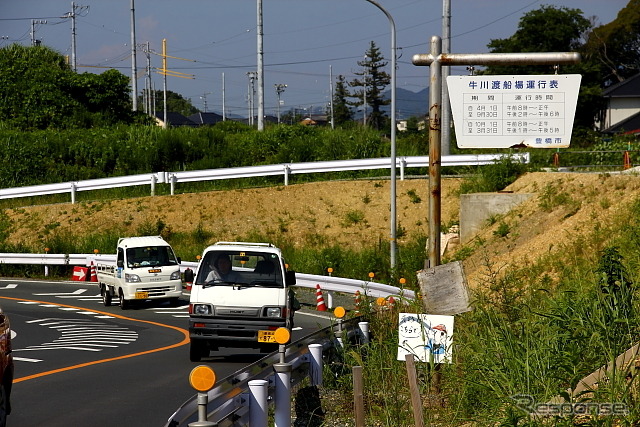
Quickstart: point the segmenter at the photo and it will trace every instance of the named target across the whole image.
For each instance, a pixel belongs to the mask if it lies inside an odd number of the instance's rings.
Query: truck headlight
[[[137,274],[125,273],[125,281],[130,283],[137,282],[141,282],[140,278]]]
[[[267,307],[266,310],[266,317],[282,317],[281,314],[281,308],[279,307]]]
[[[170,280],[177,280],[181,278],[180,271],[181,270],[178,270],[174,272],[170,275]]]
[[[212,307],[208,304],[192,304],[191,311],[192,314],[199,315],[211,315],[212,313]]]

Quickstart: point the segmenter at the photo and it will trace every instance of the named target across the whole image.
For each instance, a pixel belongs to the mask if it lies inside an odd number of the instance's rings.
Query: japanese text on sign
[[[508,147],[522,145],[534,147],[564,147],[569,146],[580,79],[580,75],[558,76],[451,76],[448,81],[458,145],[462,148],[469,147]]]

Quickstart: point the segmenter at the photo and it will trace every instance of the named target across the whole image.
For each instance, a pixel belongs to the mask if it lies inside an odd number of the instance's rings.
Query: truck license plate
[[[275,331],[265,330],[259,330],[258,333],[258,342],[269,343],[275,343]]]
[[[135,297],[137,299],[148,299],[148,292],[136,292]]]

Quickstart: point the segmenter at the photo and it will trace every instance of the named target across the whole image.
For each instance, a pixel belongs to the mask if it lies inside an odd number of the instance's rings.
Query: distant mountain
[[[398,120],[406,119],[412,117],[423,117],[428,113],[429,93],[429,88],[426,88],[418,92],[414,92],[400,88],[396,88],[396,115]],[[387,99],[391,99],[391,90],[389,89],[383,93],[383,97]],[[390,113],[390,105],[382,107],[388,116]]]

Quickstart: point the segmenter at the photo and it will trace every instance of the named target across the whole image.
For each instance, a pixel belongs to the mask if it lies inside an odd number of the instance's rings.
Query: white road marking
[[[15,361],[28,362],[33,363],[42,362],[42,360],[40,359],[35,359],[19,357],[13,357],[14,362]]]
[[[87,291],[87,289],[77,289],[77,290],[73,292],[59,293],[39,293],[33,295],[40,296],[54,296],[73,295],[79,295]]]
[[[19,285],[15,284],[9,284],[4,287],[0,287],[0,289],[13,289],[17,287]]]
[[[35,323],[48,328],[56,330],[61,334],[58,338],[50,342],[30,346],[20,349],[14,349],[13,352],[44,350],[57,350],[64,349],[69,350],[92,351],[100,351],[105,348],[115,348],[135,342],[139,337],[138,333],[125,327],[104,323],[98,321],[81,319],[77,320],[54,318],[29,320],[28,323]],[[83,312],[89,314],[95,314],[95,312]]]

